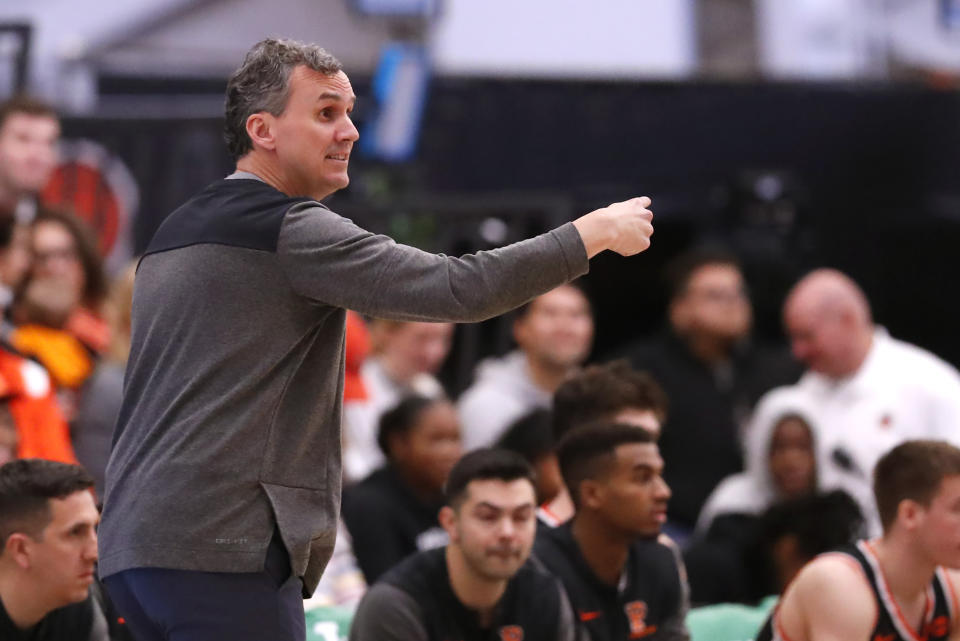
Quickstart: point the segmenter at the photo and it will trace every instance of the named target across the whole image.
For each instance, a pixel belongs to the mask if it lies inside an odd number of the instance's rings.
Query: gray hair
[[[260,112],[266,112],[279,117],[284,111],[290,92],[289,76],[295,67],[302,65],[314,71],[330,76],[337,74],[342,68],[341,63],[333,56],[317,45],[307,44],[293,40],[268,38],[255,44],[246,55],[242,64],[229,79],[226,92],[224,137],[229,151],[234,158],[238,159],[253,149],[252,142],[246,130],[246,122],[250,115]]]

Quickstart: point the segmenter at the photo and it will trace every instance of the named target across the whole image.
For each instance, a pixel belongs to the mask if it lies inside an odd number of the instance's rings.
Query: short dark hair
[[[52,517],[49,499],[64,499],[77,492],[89,490],[95,485],[93,479],[81,466],[39,459],[19,459],[0,466],[0,545],[4,545],[12,533],[22,532],[38,540]]]
[[[944,478],[949,476],[960,475],[960,449],[944,441],[926,440],[912,440],[900,444],[881,457],[874,469],[873,490],[883,530],[887,531],[895,521],[901,500],[912,500],[927,507],[938,491]]]
[[[718,246],[712,246],[708,245],[694,248],[675,257],[665,266],[664,273],[671,302],[685,294],[691,279],[697,271],[704,267],[712,265],[722,265],[731,266],[742,272],[742,266],[736,255],[728,249]]]
[[[581,293],[586,300],[589,306],[592,308],[590,296],[582,280],[578,279],[557,286],[553,289],[546,292],[542,295],[563,287],[569,287]],[[517,307],[513,314],[514,321],[520,320],[527,316],[533,305],[540,296],[537,296]]]
[[[552,453],[555,445],[552,426],[552,415],[550,411],[545,409],[536,409],[524,415],[512,423],[496,444],[495,447],[516,452],[532,464],[545,455]]]
[[[588,366],[561,384],[554,394],[553,405],[554,437],[560,439],[573,428],[609,418],[618,412],[630,408],[652,411],[661,422],[665,420],[668,406],[667,396],[659,385],[649,374],[633,369],[626,360],[620,359],[603,364]]]
[[[19,94],[8,99],[0,103],[0,128],[2,128],[9,117],[15,114],[24,114],[33,116],[48,117],[58,121],[58,115],[54,108],[49,104],[31,96],[23,94]]]
[[[827,493],[819,493],[775,503],[760,516],[760,543],[764,553],[769,554],[778,541],[788,536],[795,537],[799,554],[808,560],[818,555],[855,542],[864,535],[865,521],[857,503],[843,490],[835,490]]]
[[[432,398],[413,394],[405,397],[395,406],[383,414],[380,419],[377,440],[379,447],[387,458],[391,459],[391,440],[396,436],[407,434],[417,422],[424,410],[435,404],[446,400],[439,398]]]
[[[561,474],[575,506],[580,507],[580,485],[584,480],[599,478],[604,470],[609,470],[616,448],[622,445],[636,443],[656,443],[654,436],[646,430],[632,425],[605,421],[590,424],[575,428],[563,437],[557,447],[557,454]]]
[[[71,213],[59,210],[41,208],[32,224],[35,226],[42,223],[53,223],[62,226],[70,235],[73,239],[84,274],[85,282],[81,303],[89,307],[96,308],[101,304],[106,296],[108,286],[96,234],[93,229],[86,221]]]
[[[474,480],[499,480],[507,482],[526,478],[535,488],[535,473],[531,466],[521,455],[508,450],[492,448],[481,448],[468,453],[461,458],[452,469],[447,479],[444,490],[446,504],[452,507],[458,507],[465,497],[468,485]]]
[[[242,64],[229,79],[226,91],[224,137],[230,154],[237,160],[253,149],[253,144],[246,130],[246,121],[250,116],[261,111],[277,116],[282,114],[287,104],[290,91],[290,74],[298,66],[305,66],[314,71],[331,77],[343,69],[341,63],[319,46],[291,40],[268,38],[257,43],[248,51]]]

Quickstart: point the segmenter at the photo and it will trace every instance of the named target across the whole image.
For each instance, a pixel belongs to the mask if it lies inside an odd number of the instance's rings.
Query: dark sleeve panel
[[[217,244],[271,252],[276,252],[279,233],[285,213],[292,205],[302,202],[311,202],[320,209],[324,207],[306,198],[291,198],[259,180],[245,179],[231,179],[214,183],[175,211],[163,222],[144,254],[156,253],[198,244]]]

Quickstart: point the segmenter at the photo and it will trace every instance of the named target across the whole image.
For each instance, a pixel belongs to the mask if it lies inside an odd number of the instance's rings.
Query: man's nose
[[[94,531],[91,536],[85,551],[85,558],[89,560],[96,561],[98,560],[98,540],[97,535]]]
[[[346,141],[356,141],[359,137],[359,132],[351,118],[347,117],[346,120],[346,126],[340,131],[340,139]]]
[[[672,492],[669,486],[662,477],[658,480],[657,491],[657,498],[664,500],[668,500],[672,497]]]
[[[513,519],[502,519],[500,523],[499,530],[499,535],[503,538],[512,538],[516,532],[516,528],[512,520]]]

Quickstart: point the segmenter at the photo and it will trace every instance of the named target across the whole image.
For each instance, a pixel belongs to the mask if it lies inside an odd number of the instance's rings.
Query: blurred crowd
[[[534,470],[540,527],[555,528],[582,514],[587,527],[569,532],[589,564],[592,546],[604,540],[657,540],[670,555],[637,557],[641,572],[664,567],[679,596],[662,614],[662,626],[680,628],[687,603],[753,602],[780,591],[806,561],[821,552],[881,530],[870,488],[872,467],[885,452],[906,439],[935,438],[960,444],[960,376],[955,368],[932,354],[891,336],[873,321],[869,301],[854,280],[836,270],[818,269],[796,282],[785,298],[782,317],[790,348],[761,344],[753,338],[750,290],[736,256],[720,247],[700,247],[677,257],[664,274],[671,296],[661,330],[588,362],[596,327],[587,289],[574,281],[529,302],[512,315],[513,351],[477,363],[471,386],[453,399],[437,377],[457,332],[452,324],[403,322],[348,316],[343,421],[344,489],[338,549],[309,605],[356,607],[367,588],[410,555],[450,544],[449,531],[438,522],[448,475],[465,453],[493,446],[518,453]],[[121,398],[135,266],[109,279],[104,271],[94,231],[72,213],[48,209],[38,197],[56,165],[59,124],[56,113],[41,103],[21,97],[0,105],[0,463],[36,457],[84,466],[99,500]],[[625,498],[611,507],[584,494],[586,474],[578,458],[593,445],[565,436],[599,420],[608,424],[594,435],[598,442],[628,443],[610,425],[639,427],[663,464],[651,464],[662,484],[630,505]],[[534,550],[563,577],[562,549],[572,544],[559,534]],[[619,515],[625,504],[657,518],[639,525]]]

